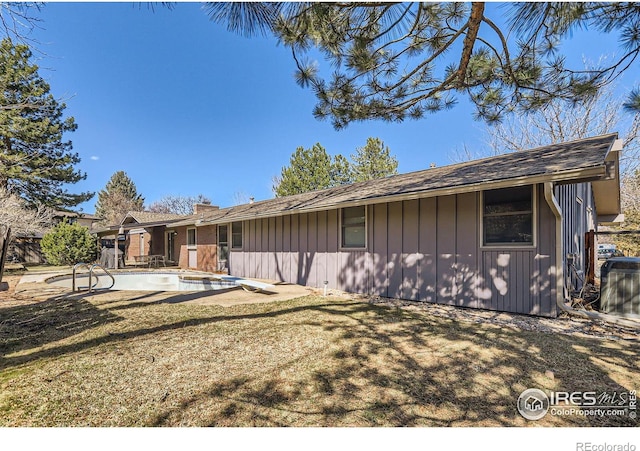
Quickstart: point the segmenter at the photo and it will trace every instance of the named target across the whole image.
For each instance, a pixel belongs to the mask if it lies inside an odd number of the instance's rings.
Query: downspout
[[[553,192],[553,183],[549,182],[544,182],[544,196],[547,203],[556,217],[555,237],[556,239],[556,305],[563,311],[571,315],[578,316],[593,320],[599,320],[619,326],[634,329],[640,329],[640,323],[629,319],[620,318],[615,316],[602,313],[576,309],[570,306],[571,300],[568,295],[568,291],[564,284],[564,269],[562,239],[562,211]],[[566,300],[570,304],[565,304]]]

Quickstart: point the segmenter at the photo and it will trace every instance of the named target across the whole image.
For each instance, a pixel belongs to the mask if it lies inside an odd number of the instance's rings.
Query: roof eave
[[[611,215],[597,215],[597,222],[598,226],[613,226],[620,225],[620,223],[624,222],[625,218],[625,214],[615,214]]]
[[[605,164],[594,167],[548,174],[544,174],[468,184],[451,187],[417,191],[392,195],[381,196],[344,202],[329,203],[307,208],[299,208],[283,211],[251,215],[241,215],[209,220],[201,220],[200,225],[213,225],[231,222],[289,215],[290,214],[305,213],[387,202],[393,202],[450,195],[493,189],[536,184],[547,182],[559,183],[568,182],[578,182],[600,180],[607,175]],[[199,225],[194,220],[191,225]]]
[[[138,229],[156,227],[161,226],[172,225],[176,222],[183,220],[178,218],[170,220],[160,221],[148,223],[130,223],[119,225],[114,225],[110,226],[106,229],[101,230],[92,232],[99,236],[107,236],[115,234],[113,232],[118,233],[121,227],[124,231],[128,231],[132,229]]]
[[[593,192],[595,205],[598,216],[617,216],[622,212],[620,190],[620,180],[619,157],[623,147],[623,141],[619,139],[614,142],[605,158],[605,162],[607,175],[600,180],[593,183]]]

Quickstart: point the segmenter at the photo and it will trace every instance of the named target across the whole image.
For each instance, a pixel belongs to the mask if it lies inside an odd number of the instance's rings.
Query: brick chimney
[[[219,210],[219,206],[215,206],[210,204],[211,203],[196,203],[198,204],[194,204],[194,214],[203,213],[203,212],[210,211]]]

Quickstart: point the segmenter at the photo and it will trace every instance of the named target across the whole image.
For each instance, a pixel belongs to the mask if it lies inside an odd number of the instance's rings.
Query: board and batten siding
[[[554,192],[562,212],[563,221],[562,225],[563,255],[564,267],[567,268],[567,254],[575,254],[575,271],[569,268],[567,278],[574,289],[580,289],[584,274],[587,270],[588,259],[585,250],[585,234],[591,230],[595,230],[597,220],[591,183],[581,183],[557,186]],[[580,275],[575,273],[580,270]]]
[[[283,281],[322,289],[326,280],[328,287],[354,293],[545,316],[555,316],[555,217],[545,201],[541,185],[536,199],[536,246],[523,248],[513,247],[482,247],[480,227],[481,219],[480,192],[367,205],[367,249],[345,250],[340,248],[340,209],[244,221],[243,249],[230,251],[230,273],[239,276]]]

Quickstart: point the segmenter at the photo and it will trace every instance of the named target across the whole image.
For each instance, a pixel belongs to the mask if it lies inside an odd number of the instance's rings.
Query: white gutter
[[[544,185],[544,195],[547,203],[553,212],[556,218],[556,241],[555,245],[556,251],[556,305],[563,311],[569,314],[593,320],[599,320],[619,326],[635,329],[640,329],[640,323],[629,319],[625,319],[615,316],[597,312],[576,309],[570,306],[571,299],[568,296],[568,291],[564,284],[564,266],[562,240],[562,211],[553,192],[553,183],[547,181]],[[565,300],[569,301],[569,305],[565,304]]]

